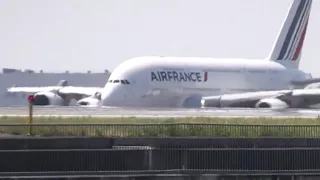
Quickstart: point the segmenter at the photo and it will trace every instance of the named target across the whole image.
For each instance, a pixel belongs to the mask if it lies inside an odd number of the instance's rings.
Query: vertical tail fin
[[[268,60],[275,61],[289,68],[298,68],[299,66],[302,50],[304,40],[307,29],[309,17],[311,9],[312,0],[293,0],[293,2],[286,17],[276,41],[270,54]]]

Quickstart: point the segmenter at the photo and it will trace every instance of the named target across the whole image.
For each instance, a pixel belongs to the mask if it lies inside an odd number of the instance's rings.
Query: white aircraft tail
[[[291,68],[298,68],[299,66],[304,40],[307,29],[310,12],[311,8],[312,0],[294,0],[288,12],[279,34],[271,52],[268,58],[269,60],[278,62],[286,67]]]

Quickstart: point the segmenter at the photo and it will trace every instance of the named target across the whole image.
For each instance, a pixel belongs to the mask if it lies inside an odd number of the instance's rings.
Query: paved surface
[[[72,117],[80,117],[84,116],[101,117],[133,117],[150,118],[173,117],[175,118],[180,117],[264,117],[285,118],[289,117],[293,118],[297,117],[304,118],[318,118],[320,115],[320,110],[312,109],[290,109],[280,110],[260,109],[218,108],[196,109],[156,109],[152,108],[148,109],[123,108],[105,107],[101,108],[75,107],[34,107],[34,116],[49,116]],[[28,116],[28,107],[0,107],[0,116]]]

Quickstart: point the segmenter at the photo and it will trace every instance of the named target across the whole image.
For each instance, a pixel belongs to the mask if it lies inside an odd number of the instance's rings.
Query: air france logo
[[[208,73],[206,72],[186,72],[168,71],[157,71],[155,72],[151,72],[151,81],[161,81],[180,82],[206,82],[208,78]]]

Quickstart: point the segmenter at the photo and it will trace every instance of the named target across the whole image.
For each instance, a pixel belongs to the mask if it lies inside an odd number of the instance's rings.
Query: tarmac
[[[69,117],[83,117],[87,116],[96,117],[126,117],[149,118],[172,118],[195,117],[223,117],[227,118],[238,117],[246,118],[261,117],[284,118],[320,118],[320,109],[284,109],[280,110],[264,109],[236,108],[216,108],[194,109],[175,109],[153,108],[144,109],[140,108],[128,108],[106,107],[99,107],[101,108],[93,107],[41,107],[35,107],[33,109],[33,116],[48,116]],[[26,117],[29,115],[29,111],[28,107],[0,107],[0,116],[15,116]]]

